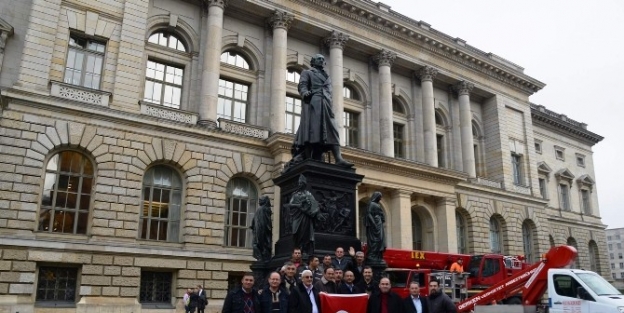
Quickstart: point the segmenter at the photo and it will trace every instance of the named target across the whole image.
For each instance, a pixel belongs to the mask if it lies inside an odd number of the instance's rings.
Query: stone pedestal
[[[315,223],[315,247],[314,254],[321,258],[326,254],[333,255],[336,248],[340,246],[347,250],[353,246],[357,251],[361,251],[361,242],[356,236],[356,186],[363,180],[363,175],[356,174],[354,168],[346,168],[314,160],[307,160],[299,164],[295,165],[282,175],[274,179],[274,184],[280,187],[280,209],[279,239],[275,245],[275,254],[269,265],[273,268],[281,267],[285,261],[290,259],[294,247],[291,227],[290,210],[283,206],[289,202],[292,195],[297,189],[299,176],[304,175],[307,180],[307,187],[319,204],[322,213],[329,215],[324,223]]]

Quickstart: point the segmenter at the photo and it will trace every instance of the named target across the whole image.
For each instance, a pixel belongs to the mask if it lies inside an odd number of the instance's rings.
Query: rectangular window
[[[570,211],[569,189],[568,185],[564,184],[560,184],[559,186],[560,192],[560,201],[561,209],[568,211]]]
[[[541,195],[543,199],[548,199],[547,190],[546,179],[542,178],[538,178],[539,187]]]
[[[623,259],[623,257],[622,253],[618,253],[618,259]]]
[[[611,269],[615,269],[615,264],[611,263]]]
[[[622,244],[621,243],[617,243],[617,249],[622,249]]]
[[[610,241],[612,240],[612,236],[607,236],[607,240]]]
[[[343,124],[344,126],[343,135],[345,139],[345,146],[355,147],[355,148],[359,147],[358,143],[359,131],[358,132],[359,124],[359,114],[354,112],[348,111],[345,110],[343,116]]]
[[[144,101],[178,109],[180,108],[184,69],[154,61],[148,59],[146,69],[146,77],[144,95]]]
[[[397,158],[405,158],[404,135],[404,127],[403,125],[394,123],[393,125],[394,145],[394,156]]]
[[[581,191],[582,208],[584,213],[587,214],[591,214],[590,197],[590,195],[589,190],[583,189]]]
[[[624,269],[624,263],[620,262],[619,264],[619,268],[622,269]]]
[[[612,244],[608,244],[608,250],[612,250],[613,249],[613,245]]]
[[[513,176],[513,180],[515,185],[523,185],[522,168],[522,159],[521,155],[512,152],[511,156],[512,166]]]
[[[624,278],[624,272],[621,272],[620,274],[620,278]]]
[[[615,236],[616,240],[620,240],[620,235],[618,234]]]
[[[246,120],[246,112],[248,101],[248,94],[249,86],[221,79],[220,78],[218,91],[219,97],[217,107],[217,117],[244,123]]]
[[[99,89],[101,80],[104,57],[105,49],[105,43],[81,37],[75,34],[70,34],[68,51],[65,69],[64,82],[70,84],[95,89]]]
[[[286,95],[286,110],[285,117],[286,121],[285,132],[293,134],[297,132],[300,123],[301,115],[302,104],[301,99]]]
[[[614,279],[616,279],[616,273],[612,273],[613,280]]]
[[[564,153],[565,149],[561,147],[555,146],[555,154],[557,159],[560,160],[565,161],[565,155]]]
[[[436,135],[437,145],[437,153],[438,163],[438,167],[445,167],[444,145],[444,136],[442,135]]]
[[[610,253],[610,259],[614,259],[614,254],[612,253]]]
[[[143,304],[163,304],[171,306],[172,288],[172,272],[167,272],[141,271],[139,302]]]
[[[578,166],[581,167],[585,167],[585,156],[580,154],[576,154],[576,161]]]
[[[543,143],[535,141],[535,149],[536,153],[541,154],[542,152],[542,144]]]
[[[36,296],[36,301],[39,303],[47,303],[55,306],[74,305],[76,300],[77,288],[78,269],[70,267],[53,267],[43,266],[39,268]]]

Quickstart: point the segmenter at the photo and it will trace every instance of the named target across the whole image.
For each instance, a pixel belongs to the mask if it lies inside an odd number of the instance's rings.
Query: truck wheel
[[[506,304],[515,305],[521,305],[522,303],[522,302],[521,298],[517,297],[513,297],[508,299],[507,298]]]

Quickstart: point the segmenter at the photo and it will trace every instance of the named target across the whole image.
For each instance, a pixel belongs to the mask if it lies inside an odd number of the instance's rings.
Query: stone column
[[[425,66],[420,70],[418,75],[421,81],[423,127],[425,158],[425,162],[431,166],[438,167],[437,148],[436,131],[434,98],[433,89],[433,80],[438,73],[437,69],[433,68],[429,66]]]
[[[476,177],[476,170],[472,129],[472,116],[469,97],[470,91],[474,88],[473,84],[465,81],[461,81],[453,87],[458,94],[459,103],[461,142],[463,165],[463,170],[471,177]]]
[[[203,54],[203,61],[201,83],[201,94],[199,110],[200,119],[197,123],[211,127],[216,127],[218,94],[218,88],[220,73],[220,60],[222,44],[223,20],[224,9],[229,0],[208,0],[208,14],[204,31],[203,32],[203,40],[205,43],[205,50]]]
[[[384,49],[372,58],[378,64],[379,78],[379,96],[380,128],[381,154],[391,157],[394,157],[394,143],[393,126],[392,93],[391,68],[396,58],[396,53]]]
[[[325,44],[330,48],[330,55],[329,59],[330,63],[330,68],[329,73],[332,83],[332,98],[333,110],[335,115],[335,119],[340,136],[340,144],[345,146],[345,139],[343,133],[343,113],[344,109],[343,82],[343,49],[349,39],[349,36],[339,32],[333,31],[330,36],[325,39]]]
[[[270,109],[270,128],[272,133],[281,132],[285,132],[285,110],[287,60],[287,32],[294,18],[293,15],[283,11],[275,10],[271,17],[269,17],[268,22],[273,29],[272,62],[271,85],[270,90],[271,94]]]
[[[436,251],[453,253],[457,253],[457,245],[456,222],[455,214],[456,210],[456,200],[453,198],[442,198],[437,201],[437,206],[435,211],[438,229],[437,230],[438,245]]]
[[[412,250],[413,246],[412,241],[413,240],[412,236],[411,199],[411,192],[402,190],[396,190],[391,194],[392,198],[392,209],[388,211],[392,213],[391,219],[387,218],[387,220],[392,220],[391,227],[389,230],[392,234],[392,248]]]

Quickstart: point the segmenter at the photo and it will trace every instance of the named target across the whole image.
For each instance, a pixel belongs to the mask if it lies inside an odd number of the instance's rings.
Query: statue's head
[[[321,54],[315,54],[317,55],[313,56],[310,63],[311,67],[317,68],[320,67],[324,67],[325,61],[325,57]]]
[[[259,204],[262,206],[266,206],[271,207],[271,204],[270,199],[266,194],[259,199]]]
[[[307,180],[304,175],[300,175],[299,177],[298,184],[300,188],[305,187],[307,184]]]
[[[371,197],[371,201],[374,202],[379,202],[381,200],[382,196],[381,192],[377,191],[375,191]]]

